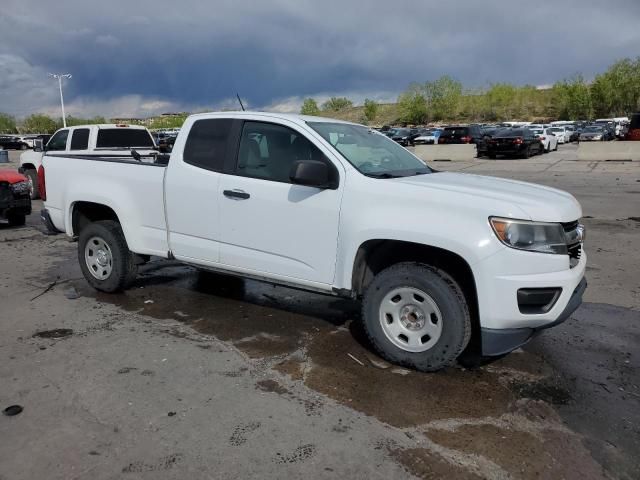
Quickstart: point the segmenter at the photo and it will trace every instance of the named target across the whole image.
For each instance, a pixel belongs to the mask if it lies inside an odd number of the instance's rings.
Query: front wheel
[[[78,244],[78,258],[82,272],[87,282],[97,290],[110,293],[125,290],[135,278],[137,274],[137,269],[132,252],[128,248],[124,234],[118,222],[107,220],[91,223],[80,232]]]
[[[469,342],[471,331],[470,316],[466,300],[458,284],[445,272],[425,264],[413,263],[399,263],[380,272],[370,284],[363,299],[362,312],[364,330],[372,345],[381,356],[394,363],[423,371],[436,371],[453,364]]]

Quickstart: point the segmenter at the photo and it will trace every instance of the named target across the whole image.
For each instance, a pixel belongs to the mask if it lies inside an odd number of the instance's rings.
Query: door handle
[[[250,194],[240,190],[224,190],[223,192],[224,196],[225,196],[229,198],[242,199],[242,200],[250,198]]]

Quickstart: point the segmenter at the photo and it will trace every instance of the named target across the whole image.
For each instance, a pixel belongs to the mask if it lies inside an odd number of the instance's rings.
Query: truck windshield
[[[383,134],[363,126],[348,124],[324,122],[308,122],[308,125],[318,133],[328,142],[348,161],[359,171],[365,175],[376,178],[393,178],[424,174],[433,172],[423,162]]]
[[[96,143],[96,148],[115,149],[140,148],[154,148],[154,143],[149,133],[145,129],[131,128],[108,128],[99,130]]]

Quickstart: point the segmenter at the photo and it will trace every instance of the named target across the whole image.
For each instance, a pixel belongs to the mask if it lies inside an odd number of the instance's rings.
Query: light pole
[[[70,79],[73,76],[70,74],[57,74],[49,73],[48,75],[53,78],[57,79],[59,84],[59,88],[61,104],[62,115],[63,123],[63,127],[66,128],[66,119],[65,114],[63,97],[62,88],[62,78]]]

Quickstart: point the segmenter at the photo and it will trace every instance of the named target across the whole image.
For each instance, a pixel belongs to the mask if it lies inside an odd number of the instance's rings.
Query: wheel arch
[[[120,219],[114,209],[104,204],[86,201],[76,201],[71,206],[70,218],[71,220],[71,236],[78,236],[83,228],[91,223],[103,220],[112,220],[120,223]]]
[[[472,322],[472,340],[479,337],[480,329],[479,308],[475,276],[469,263],[459,254],[450,250],[429,245],[406,241],[382,239],[374,239],[363,242],[357,250],[354,261],[351,279],[351,293],[358,297],[362,296],[377,273],[392,265],[403,262],[415,262],[427,264],[444,271],[450,275],[460,286],[467,302]]]

